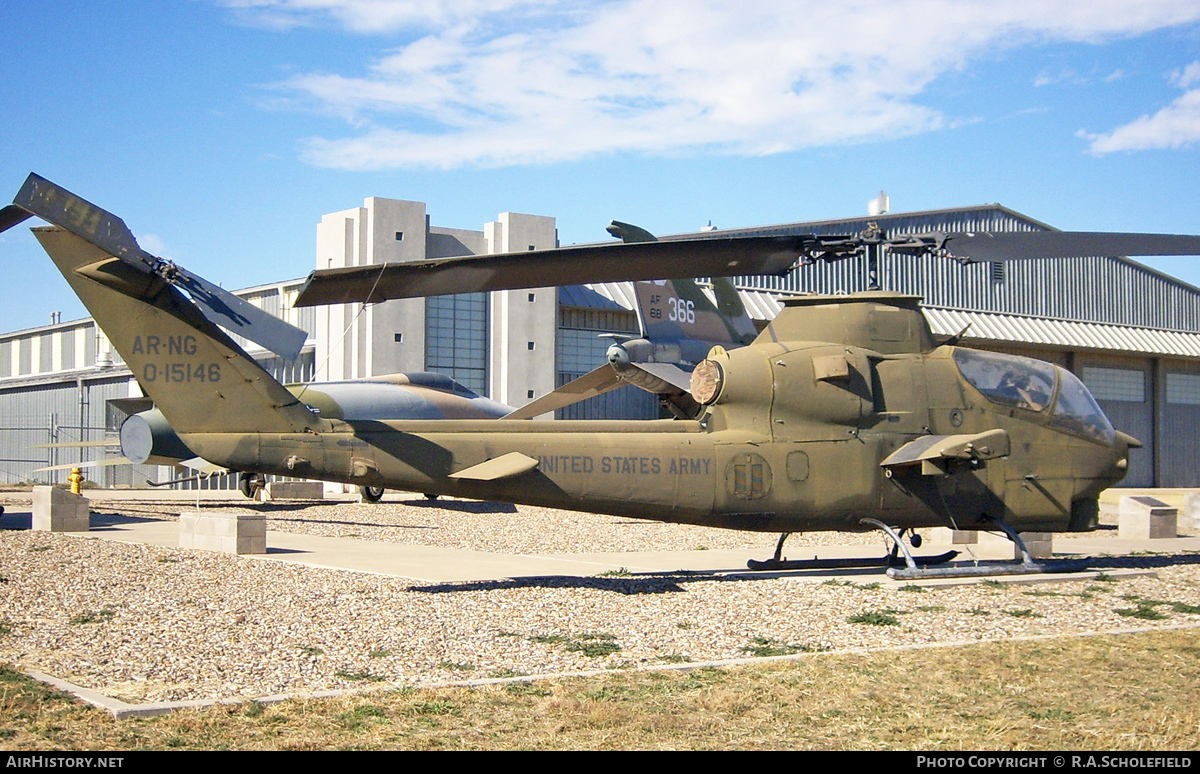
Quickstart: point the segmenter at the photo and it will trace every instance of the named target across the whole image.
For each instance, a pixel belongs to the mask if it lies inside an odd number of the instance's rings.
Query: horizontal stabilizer
[[[210,462],[200,457],[194,457],[183,461],[178,464],[189,469],[194,470],[201,475],[208,476],[220,474],[229,472],[228,468]]]
[[[539,465],[538,460],[518,452],[512,452],[470,467],[448,476],[453,479],[462,479],[484,481],[491,481],[514,476],[533,470]]]

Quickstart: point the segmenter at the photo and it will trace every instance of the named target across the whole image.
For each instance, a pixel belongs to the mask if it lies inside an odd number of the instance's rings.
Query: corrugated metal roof
[[[928,306],[922,308],[935,334],[954,335],[967,328],[963,338],[964,342],[988,340],[1076,349],[1143,353],[1151,355],[1200,358],[1200,333],[1161,330],[1136,327],[953,309]]]
[[[922,296],[927,303],[941,307],[977,309],[994,313],[1092,321],[1100,324],[1186,331],[1200,330],[1200,289],[1121,256],[1006,262],[997,270],[987,262],[963,266],[934,256],[910,256],[885,252],[879,259],[877,282],[884,289]],[[923,232],[1029,231],[1054,230],[1046,224],[998,204],[961,208],[710,231],[709,237],[811,233],[827,235],[859,233],[874,221],[892,235]],[[737,286],[786,293],[810,292],[829,293],[866,291],[872,283],[866,258],[861,256],[841,261],[799,267],[781,277],[763,276],[735,278]]]
[[[633,284],[632,282],[620,282],[616,283],[594,283],[573,287],[578,289],[569,296],[574,300],[580,300],[591,297],[595,301],[595,294],[615,306],[609,306],[596,303],[578,303],[570,305],[600,308],[614,308],[619,307],[632,312],[636,306]],[[590,294],[584,295],[587,290]]]
[[[564,286],[559,288],[559,302],[561,306],[607,309],[633,309],[633,295],[632,283],[596,283],[589,285]]]
[[[1047,317],[967,310],[928,305],[922,308],[935,335],[955,335],[966,329],[963,342],[980,341],[1004,342],[1056,348],[1124,352],[1200,359],[1200,333],[1164,330],[1142,327],[1068,320]],[[738,294],[754,320],[772,320],[782,308],[777,294],[759,290],[740,289]],[[586,286],[605,299],[632,311],[634,306],[633,283],[599,283]],[[576,299],[583,300],[581,293]]]

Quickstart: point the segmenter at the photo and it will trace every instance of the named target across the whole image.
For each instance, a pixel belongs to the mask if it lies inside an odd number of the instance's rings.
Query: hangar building
[[[1133,453],[1125,486],[1199,487],[1200,471],[1200,290],[1121,256],[963,265],[948,260],[883,254],[873,272],[880,287],[925,297],[925,312],[936,335],[962,334],[964,344],[1056,362],[1082,377],[1116,426],[1146,444]],[[621,283],[485,293],[304,309],[292,308],[301,278],[238,291],[240,295],[310,332],[301,358],[291,364],[242,341],[269,371],[285,381],[338,380],[405,371],[439,371],[494,399],[517,407],[600,365],[609,342],[598,334],[637,332],[631,285]],[[102,457],[94,447],[34,448],[40,445],[112,440],[140,388],[90,318],[0,335],[0,482],[62,481],[66,471],[34,472],[36,468]],[[424,203],[371,197],[362,206],[326,215],[317,226],[316,267],[327,268],[543,248],[558,244],[554,218],[504,212],[480,231],[431,226]],[[964,208],[727,230],[720,234],[857,233],[874,223],[887,232],[1045,230],[1049,226],[998,204]],[[776,297],[810,292],[847,293],[870,288],[873,268],[861,258],[800,268],[783,277],[745,277],[734,280],[753,316],[765,324],[781,308]],[[651,395],[628,386],[559,412],[574,418],[647,418],[659,415]],[[107,486],[171,479],[170,469],[113,465],[91,469],[89,478]]]

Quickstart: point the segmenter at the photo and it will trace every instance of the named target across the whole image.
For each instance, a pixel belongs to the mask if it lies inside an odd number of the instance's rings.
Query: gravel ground
[[[0,539],[0,660],[46,672],[129,702],[259,696],[356,687],[383,681],[400,684],[738,658],[762,653],[942,642],[1200,623],[1200,555],[1130,557],[1123,564],[1153,566],[1159,577],[1028,585],[977,584],[921,592],[785,578],[726,579],[695,575],[569,578],[421,586],[407,580],[255,560],[208,552],[121,544],[80,536],[6,529]],[[511,553],[534,553],[741,548],[773,549],[775,536],[652,523],[542,509],[451,501],[445,509],[414,501],[377,504],[270,505],[270,529]],[[173,519],[189,505],[180,503],[103,502],[94,510],[116,517]],[[796,535],[788,546],[823,542],[880,544],[878,536]]]

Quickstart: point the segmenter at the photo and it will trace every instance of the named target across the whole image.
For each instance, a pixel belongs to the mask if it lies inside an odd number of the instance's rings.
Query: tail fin
[[[145,390],[180,434],[248,431],[290,433],[319,429],[323,422],[257,364],[174,285],[159,275],[145,273],[75,234],[60,227],[38,227],[33,232]]]
[[[693,279],[642,281],[635,283],[636,309],[643,337],[655,341],[690,339],[707,342],[740,345],[748,343],[758,334],[752,321],[749,317],[732,284],[724,278],[715,278],[712,283],[720,308],[714,305]]]

